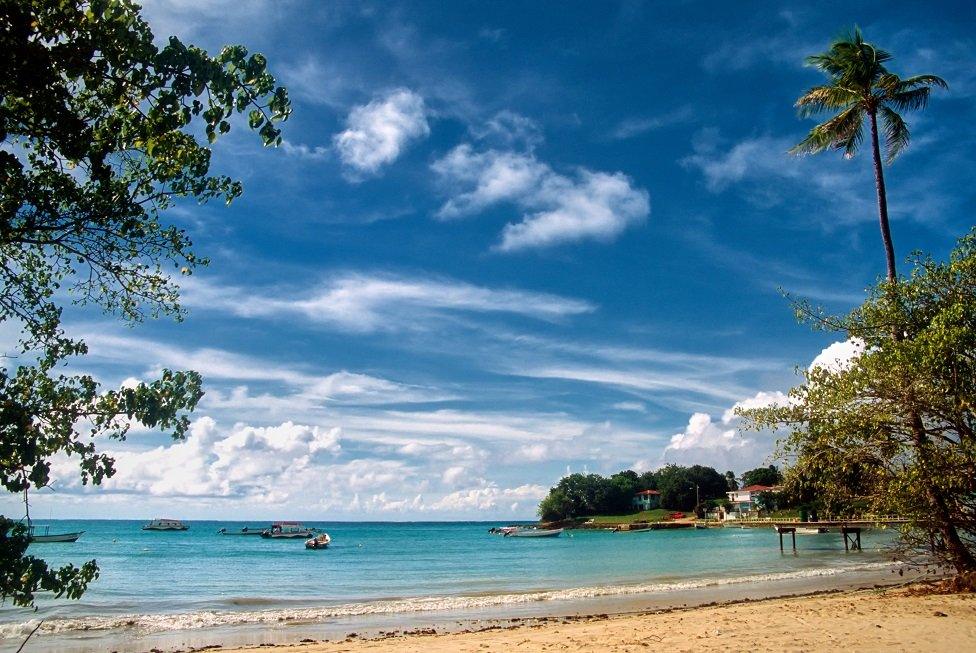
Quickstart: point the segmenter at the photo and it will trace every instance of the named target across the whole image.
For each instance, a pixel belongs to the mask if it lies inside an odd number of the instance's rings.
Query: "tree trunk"
[[[887,278],[889,282],[894,282],[897,278],[894,250],[889,225],[886,191],[879,144],[876,114],[873,110],[870,114],[870,120],[873,156],[880,226],[882,238],[885,250],[887,269]]]
[[[930,532],[938,531],[942,537],[946,556],[959,574],[976,570],[976,559],[961,538],[950,510],[941,492],[928,477],[931,472],[931,444],[920,417],[916,410],[911,410],[910,415],[912,435],[924,476],[919,480],[925,485],[925,493],[929,509],[931,513],[930,518],[935,523]]]

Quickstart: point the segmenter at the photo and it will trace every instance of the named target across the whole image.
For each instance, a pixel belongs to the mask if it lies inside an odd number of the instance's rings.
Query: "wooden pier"
[[[750,520],[734,520],[723,522],[722,525],[726,527],[759,528],[816,528],[839,532],[844,528],[858,528],[863,530],[903,524],[908,522],[906,518],[892,517],[877,518],[843,519],[812,521],[760,519]]]
[[[838,533],[839,531],[842,535],[846,552],[862,551],[861,540],[862,527],[850,526],[839,526]],[[791,535],[792,550],[795,554],[797,550],[796,539],[797,527],[792,525],[778,525],[773,527],[779,537],[779,543],[781,552],[785,552],[784,541],[784,535]],[[825,527],[822,523],[818,523],[814,522],[813,524],[819,524],[816,528],[822,533],[830,532],[829,527]]]

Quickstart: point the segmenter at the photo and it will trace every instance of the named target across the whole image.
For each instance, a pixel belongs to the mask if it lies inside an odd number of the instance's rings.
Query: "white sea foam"
[[[882,570],[891,567],[893,563],[879,562],[846,567],[823,568],[725,578],[698,579],[678,582],[599,586],[519,593],[472,596],[435,596],[351,603],[327,606],[244,611],[202,611],[172,614],[136,614],[116,616],[99,616],[45,620],[39,629],[39,633],[69,633],[73,631],[103,631],[125,629],[144,634],[209,627],[288,622],[318,622],[333,618],[432,611],[461,611],[546,601],[568,601],[604,597],[644,594],[665,594],[670,592],[739,584],[772,582],[799,579],[834,576],[854,571]],[[0,638],[22,637],[31,632],[38,624],[36,620],[0,625]]]

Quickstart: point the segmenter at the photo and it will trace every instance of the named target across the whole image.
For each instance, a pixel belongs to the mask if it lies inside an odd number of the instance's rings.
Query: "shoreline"
[[[625,590],[615,594],[490,604],[473,608],[343,615],[326,618],[280,618],[259,623],[236,623],[198,628],[186,626],[182,629],[157,632],[141,632],[137,629],[70,631],[66,633],[39,633],[31,642],[31,650],[41,653],[60,651],[71,653],[99,650],[113,650],[127,653],[155,649],[164,651],[197,650],[215,647],[293,646],[303,641],[343,641],[353,632],[358,637],[379,637],[392,632],[447,632],[459,634],[465,631],[502,628],[523,622],[566,619],[580,620],[599,615],[624,615],[653,614],[790,597],[850,591],[906,583],[906,579],[894,575],[890,566],[878,568],[849,570],[839,573],[727,583],[700,583],[695,586],[669,590],[630,593]],[[922,576],[908,573],[908,582]]]
[[[505,650],[515,647],[524,651],[632,651],[651,646],[682,651],[721,650],[808,650],[821,648],[826,644],[850,644],[863,651],[899,650],[958,651],[976,647],[976,594],[942,594],[918,593],[903,584],[881,588],[820,591],[801,595],[740,600],[694,606],[627,613],[553,617],[515,618],[449,632],[426,629],[385,633],[373,639],[356,632],[339,641],[306,641],[295,644],[262,644],[246,647],[197,648],[191,651],[216,650],[226,653],[247,653],[259,650],[301,653],[331,653],[341,651],[424,651],[432,653]],[[925,587],[925,582],[913,581],[914,588]]]

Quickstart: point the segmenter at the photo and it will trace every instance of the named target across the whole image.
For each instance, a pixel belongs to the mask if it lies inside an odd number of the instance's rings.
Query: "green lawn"
[[[596,523],[618,524],[621,523],[631,523],[639,521],[656,522],[663,521],[674,511],[666,509],[656,509],[649,511],[644,511],[630,514],[614,515],[603,515],[588,517],[587,520],[591,519]]]

